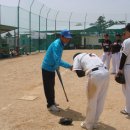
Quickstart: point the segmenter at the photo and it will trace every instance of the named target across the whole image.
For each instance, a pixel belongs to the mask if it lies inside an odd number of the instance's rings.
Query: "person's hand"
[[[118,73],[115,75],[115,79],[118,74],[123,74],[123,70],[121,70],[119,69]]]
[[[73,64],[69,69],[72,71],[73,69]]]
[[[120,70],[119,68],[117,75],[116,73],[115,77],[119,74],[123,74],[123,70]]]

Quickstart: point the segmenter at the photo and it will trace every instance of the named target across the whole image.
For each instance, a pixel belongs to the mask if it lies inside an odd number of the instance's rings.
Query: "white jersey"
[[[96,54],[92,53],[86,54],[87,53],[82,53],[78,55],[74,58],[73,66],[73,70],[81,70],[85,71],[86,77],[88,77],[88,81],[86,87],[87,92],[88,104],[86,105],[88,105],[86,113],[85,126],[88,130],[92,130],[95,123],[96,125],[98,121],[101,114],[103,110],[104,103],[107,90],[109,82],[109,73],[107,69],[106,70],[102,61]]]
[[[129,38],[125,40],[124,39],[123,45],[123,49],[122,53],[123,53],[127,56],[125,64],[130,64],[130,38]]]
[[[102,61],[96,54],[92,53],[87,53],[89,54],[85,53],[82,53],[78,55],[74,58],[73,69],[74,70],[84,70],[82,71],[92,70],[94,68],[101,66],[103,66],[103,62]]]

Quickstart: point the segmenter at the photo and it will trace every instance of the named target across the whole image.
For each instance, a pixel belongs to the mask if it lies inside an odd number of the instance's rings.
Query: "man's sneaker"
[[[88,128],[86,127],[86,123],[85,122],[81,122],[81,127],[87,130],[92,130],[92,128]]]
[[[126,115],[130,114],[126,112],[126,110],[122,110],[119,112],[125,115]]]
[[[81,127],[85,129],[86,129],[86,125],[85,122],[81,122]]]
[[[49,107],[48,110],[54,112],[59,112],[61,110],[59,108],[54,105],[53,105]]]

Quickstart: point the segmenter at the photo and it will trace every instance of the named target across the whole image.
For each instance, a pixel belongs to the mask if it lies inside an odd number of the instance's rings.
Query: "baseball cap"
[[[65,29],[66,30],[62,30],[60,34],[64,37],[67,38],[72,38],[71,34],[69,30]]]

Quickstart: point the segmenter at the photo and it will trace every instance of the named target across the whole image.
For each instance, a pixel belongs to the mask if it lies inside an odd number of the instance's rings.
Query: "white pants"
[[[110,66],[111,54],[111,52],[104,52],[102,56],[102,60],[104,64],[105,64],[109,71]]]
[[[112,54],[112,73],[117,73],[119,69],[120,59],[120,52]]]
[[[86,123],[86,128],[91,129],[89,130],[93,129],[94,123],[95,125],[98,121],[99,117],[103,110],[104,103],[107,90],[109,82],[109,74],[108,70],[102,67],[100,67],[99,70],[94,71],[89,74],[88,75],[88,81],[87,90],[88,104],[86,114],[85,125]]]
[[[122,88],[125,98],[126,103],[124,104],[126,104],[125,109],[127,112],[128,113],[130,113],[130,65],[125,65],[124,68],[124,72],[126,83],[126,84],[122,86]]]

